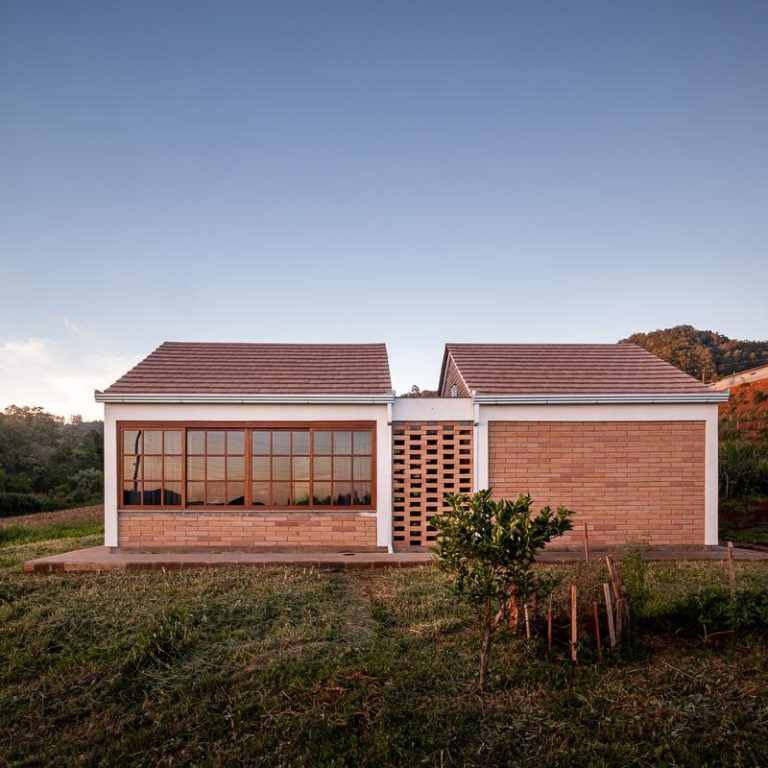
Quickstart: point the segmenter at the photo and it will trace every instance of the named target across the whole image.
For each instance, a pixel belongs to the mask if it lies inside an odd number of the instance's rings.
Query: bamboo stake
[[[584,523],[584,546],[585,562],[590,563],[589,535],[588,528],[588,523],[586,520]]]
[[[596,642],[597,648],[598,658],[602,658],[602,650],[601,631],[599,617],[598,603],[593,600],[593,614],[594,618]]]
[[[508,627],[516,634],[519,628],[519,612],[516,594],[514,594],[510,597],[509,604],[509,612]]]
[[[621,596],[616,575],[616,569],[611,555],[606,556],[606,563],[613,594],[615,600],[619,600]]]
[[[573,583],[571,586],[571,657],[572,661],[577,662],[577,586]]]
[[[548,600],[547,617],[547,646],[548,652],[551,652],[552,646],[553,613],[553,598],[551,593]]]
[[[730,589],[730,595],[732,600],[736,600],[736,577],[733,549],[733,542],[729,541],[727,544],[727,554]]]
[[[604,593],[607,611],[607,619],[611,649],[616,646],[616,637],[611,590],[608,584],[604,582]]]
[[[531,631],[529,615],[528,604],[524,604],[524,616],[526,636],[527,640],[531,638]]]

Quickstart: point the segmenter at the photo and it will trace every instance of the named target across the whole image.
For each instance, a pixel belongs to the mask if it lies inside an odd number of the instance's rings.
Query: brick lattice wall
[[[455,421],[441,422],[393,422],[393,517],[395,549],[399,551],[434,545],[435,531],[428,523],[429,518],[442,510],[446,493],[471,493],[473,477],[473,427],[471,422]]]
[[[590,542],[597,546],[648,543],[655,545],[703,545],[704,536],[705,423],[701,421],[662,421],[656,422],[489,422],[489,480],[495,496],[512,498],[523,492],[531,492],[537,508],[546,504],[566,506],[577,514],[576,528],[584,518],[589,522]],[[583,534],[574,530],[557,542],[558,547],[581,545]]]
[[[122,512],[119,516],[119,546],[124,547],[149,547],[153,548],[190,547],[280,548],[376,550],[376,518],[374,514],[366,515],[344,512],[236,512],[203,511],[195,512],[154,512]]]

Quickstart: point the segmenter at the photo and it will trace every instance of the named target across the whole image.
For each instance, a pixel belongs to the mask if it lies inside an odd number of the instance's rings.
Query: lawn
[[[434,568],[357,572],[290,569],[112,573],[72,575],[25,575],[15,570],[25,557],[93,543],[93,534],[80,537],[0,546],[0,559],[7,569],[0,579],[0,764],[12,766],[122,765],[151,766],[453,766],[536,765],[655,766],[764,765],[768,747],[768,642],[760,635],[738,637],[719,647],[706,645],[691,631],[644,636],[636,645],[599,662],[589,660],[588,638],[582,664],[570,664],[563,644],[548,658],[542,643],[506,634],[495,641],[489,690],[480,696],[476,689],[477,638],[468,609],[453,600],[442,575]],[[646,585],[660,613],[702,586],[728,586],[722,564],[658,564],[647,567]],[[766,582],[768,563],[739,563],[739,584],[755,586]],[[586,584],[597,575],[578,565],[558,573]]]

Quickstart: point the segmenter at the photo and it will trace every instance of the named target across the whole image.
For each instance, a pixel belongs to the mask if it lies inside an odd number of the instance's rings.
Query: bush
[[[719,459],[719,483],[720,497],[724,499],[760,494],[768,494],[768,444],[751,444],[736,440],[721,443]]]
[[[739,590],[736,594],[736,599],[732,600],[728,591],[721,589],[707,589],[693,595],[680,606],[680,615],[701,629],[705,624],[709,629],[724,628],[741,631],[763,631],[768,629],[768,588]]]
[[[45,496],[32,494],[22,493],[5,492],[0,494],[0,517],[7,517],[16,515],[31,514],[50,511],[54,511],[60,508],[60,504],[53,500]]]

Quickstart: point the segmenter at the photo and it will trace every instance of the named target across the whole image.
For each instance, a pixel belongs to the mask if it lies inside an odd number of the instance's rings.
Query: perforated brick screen
[[[434,546],[436,532],[429,524],[428,520],[444,508],[446,493],[471,493],[473,482],[473,425],[469,421],[435,422],[393,422],[393,516],[395,549],[399,551]]]

